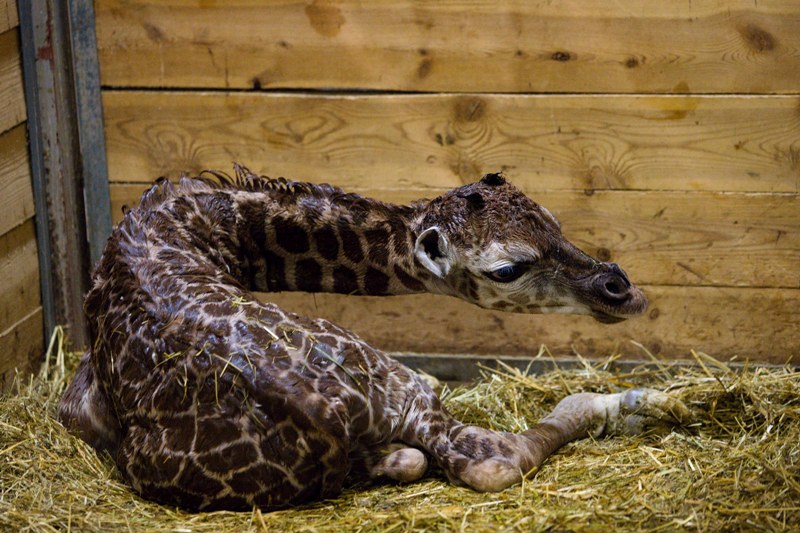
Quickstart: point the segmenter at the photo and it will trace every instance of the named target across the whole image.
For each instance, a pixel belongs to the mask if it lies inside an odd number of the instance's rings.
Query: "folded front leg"
[[[688,421],[689,411],[682,402],[664,393],[650,389],[634,389],[622,393],[614,394],[579,393],[564,398],[549,415],[525,432],[518,434],[499,432],[473,426],[465,426],[453,420],[445,432],[437,435],[417,435],[423,446],[444,469],[451,481],[457,484],[464,484],[480,491],[499,491],[521,481],[524,475],[540,465],[549,456],[566,443],[591,436],[640,433],[653,426],[672,425]]]

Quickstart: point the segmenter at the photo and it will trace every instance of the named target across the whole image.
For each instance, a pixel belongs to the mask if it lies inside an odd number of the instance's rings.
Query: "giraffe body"
[[[183,179],[178,187],[159,180],[115,230],[96,269],[85,306],[93,341],[60,405],[60,419],[86,441],[114,456],[125,478],[144,497],[190,509],[272,509],[338,494],[347,483],[381,477],[410,482],[423,476],[431,460],[439,465],[451,481],[481,490],[500,490],[514,483],[564,443],[590,435],[640,430],[651,422],[676,422],[686,417],[684,405],[657,391],[638,390],[619,395],[577,395],[566,398],[552,414],[523,434],[499,433],[454,421],[422,378],[353,334],[325,320],[301,317],[255,299],[251,291],[300,290],[382,295],[429,291],[457,296],[485,307],[522,312],[580,312],[611,322],[642,311],[647,301],[617,266],[594,261],[564,240],[553,216],[494,174],[435,199],[406,206],[384,204],[330,187],[261,178],[238,166],[236,180]]]

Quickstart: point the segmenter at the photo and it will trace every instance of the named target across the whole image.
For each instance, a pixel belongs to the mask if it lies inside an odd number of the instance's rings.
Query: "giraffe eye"
[[[522,264],[515,264],[502,267],[498,269],[484,273],[485,276],[494,281],[503,283],[507,283],[515,280],[522,276],[528,269],[528,265]]]

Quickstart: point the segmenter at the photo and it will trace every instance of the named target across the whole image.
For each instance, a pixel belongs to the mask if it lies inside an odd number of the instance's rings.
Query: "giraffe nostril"
[[[607,293],[616,295],[620,295],[625,292],[624,288],[618,283],[614,280],[606,282],[604,286]]]
[[[631,295],[629,282],[626,283],[627,279],[620,276],[613,272],[608,272],[600,275],[596,278],[595,285],[596,289],[601,297],[608,301],[616,303],[621,303],[628,300]]]

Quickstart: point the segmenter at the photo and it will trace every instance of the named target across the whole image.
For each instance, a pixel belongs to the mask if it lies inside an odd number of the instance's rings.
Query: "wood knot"
[[[306,6],[305,12],[313,29],[318,33],[326,37],[334,37],[338,35],[346,21],[341,10],[328,0],[314,0],[314,2]]]
[[[430,73],[432,68],[433,62],[432,58],[426,58],[421,61],[418,67],[417,71],[417,75],[419,79],[423,79],[427,77]]]
[[[605,262],[609,261],[611,258],[611,254],[610,250],[604,247],[599,247],[596,254],[598,260]]]
[[[776,46],[775,38],[768,32],[754,24],[749,24],[739,29],[740,33],[748,47],[752,50],[759,53],[768,52],[774,50]]]
[[[475,162],[459,154],[458,158],[450,162],[449,166],[452,172],[462,180],[462,183],[470,183],[478,180],[481,175],[481,170],[479,165]]]
[[[650,346],[650,351],[655,354],[659,354],[662,350],[662,345],[658,342],[653,342]]]
[[[555,61],[564,62],[570,61],[573,57],[569,52],[565,51],[556,51],[551,55],[551,59]]]
[[[152,41],[156,43],[161,43],[166,41],[166,37],[163,31],[157,26],[153,24],[145,21],[142,25],[146,33],[148,38]]]
[[[486,102],[480,98],[474,97],[467,97],[465,98],[460,98],[456,101],[454,111],[456,121],[465,122],[475,122],[480,120],[484,116],[486,109]]]
[[[447,146],[451,145],[455,143],[455,138],[449,133],[444,134],[438,133],[434,136],[436,143],[442,146]]]

